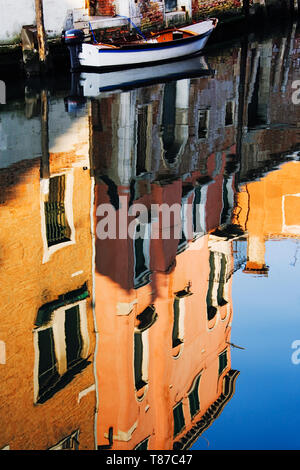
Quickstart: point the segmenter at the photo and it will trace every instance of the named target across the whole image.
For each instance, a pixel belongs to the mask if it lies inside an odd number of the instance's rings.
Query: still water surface
[[[291,25],[270,36],[250,38],[226,47],[208,50],[206,55],[165,67],[151,84],[137,73],[131,80],[120,73],[100,77],[96,75],[69,76],[45,83],[7,83],[7,104],[0,107],[0,281],[1,303],[0,330],[0,449],[118,449],[122,450],[217,449],[299,449],[300,296],[298,286],[300,263],[300,164],[299,105],[293,103],[293,82],[299,78],[300,38],[296,25]],[[164,226],[152,207],[164,204],[179,207],[180,237],[171,236],[178,223],[171,216]],[[140,207],[146,208],[146,219],[139,216]]]

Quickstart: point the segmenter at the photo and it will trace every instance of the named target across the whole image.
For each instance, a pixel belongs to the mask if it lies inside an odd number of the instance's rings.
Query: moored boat
[[[175,60],[199,53],[205,46],[218,21],[217,19],[208,19],[192,25],[176,29],[168,29],[152,35],[149,39],[144,38],[140,40],[128,42],[119,42],[114,44],[102,43],[86,43],[82,30],[70,30],[65,32],[65,42],[69,49],[72,70],[100,70],[112,70],[118,68],[126,68],[144,66]]]

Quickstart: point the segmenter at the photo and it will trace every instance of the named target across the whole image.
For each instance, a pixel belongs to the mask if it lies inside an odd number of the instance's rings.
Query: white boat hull
[[[79,69],[105,69],[128,68],[143,66],[177,60],[183,58],[191,56],[200,52],[206,44],[217,23],[217,19],[210,19],[205,21],[175,30],[167,30],[156,34],[150,39],[143,41],[130,42],[114,45],[99,43],[92,44],[84,42],[84,36],[82,30],[70,30],[66,32],[65,39],[70,51],[71,63],[71,68],[73,71]]]
[[[103,67],[112,68],[117,66],[120,67],[126,67],[178,59],[179,58],[195,54],[203,49],[209,37],[208,35],[198,39],[191,44],[181,45],[163,48],[148,49],[144,51],[138,50],[133,50],[105,49],[100,46],[82,43],[82,51],[79,55],[79,59],[81,67],[89,67],[98,68]]]

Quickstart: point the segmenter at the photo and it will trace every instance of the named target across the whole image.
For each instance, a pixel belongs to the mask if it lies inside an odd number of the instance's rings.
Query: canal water
[[[147,70],[103,74],[66,74],[44,80],[6,80],[6,103],[0,107],[0,450],[186,450],[299,449],[300,391],[300,178],[300,33],[295,23],[268,34],[253,35],[222,46],[208,48],[204,55]]]

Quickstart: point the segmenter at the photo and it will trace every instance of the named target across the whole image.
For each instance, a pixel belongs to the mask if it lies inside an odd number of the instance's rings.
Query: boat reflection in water
[[[207,63],[204,56],[198,55],[188,59],[170,63],[126,70],[122,70],[113,72],[95,73],[80,73],[80,84],[83,88],[83,95],[86,97],[94,97],[98,96],[100,92],[108,91],[116,89],[124,89],[130,87],[135,87],[148,84],[197,76],[208,75],[213,74]]]
[[[87,98],[95,98],[106,92],[110,92],[116,90],[123,90],[140,87],[148,85],[187,78],[206,76],[212,76],[214,72],[208,65],[204,56],[200,55],[196,55],[189,59],[163,64],[131,69],[99,73],[84,72],[71,74],[71,87],[69,96],[65,99],[66,109],[70,112],[75,112],[85,106]]]
[[[192,75],[166,81],[116,92],[103,92],[109,85],[89,75],[76,82],[65,105],[66,92],[33,91],[1,108],[0,231],[1,258],[0,391],[1,449],[92,449],[148,450],[189,449],[225,408],[230,411],[238,373],[231,361],[231,347],[239,338],[230,339],[233,319],[232,282],[234,272],[239,269],[256,274],[268,274],[262,245],[266,237],[299,236],[297,175],[298,167],[296,114],[287,98],[297,72],[297,40],[293,29],[287,38],[271,39],[222,51],[208,60],[216,74],[193,76],[194,64],[189,69]],[[180,208],[180,237],[172,236],[177,225],[171,215],[164,226],[151,210],[153,205]],[[115,237],[105,237],[105,207],[115,215]],[[289,74],[281,74],[283,57],[291,57]],[[159,236],[142,238],[128,236],[129,227],[136,235],[142,232]],[[287,116],[280,140],[275,138],[283,115]],[[137,214],[141,203],[150,216],[143,220]],[[202,58],[194,58],[202,68],[207,70]],[[110,77],[110,87],[121,88]],[[279,225],[279,213],[284,215],[284,224]],[[278,99],[278,86],[283,91]],[[265,80],[267,72],[273,80]],[[273,167],[287,161],[279,169]],[[265,194],[272,195],[272,204]],[[169,229],[171,237],[163,236]]]

